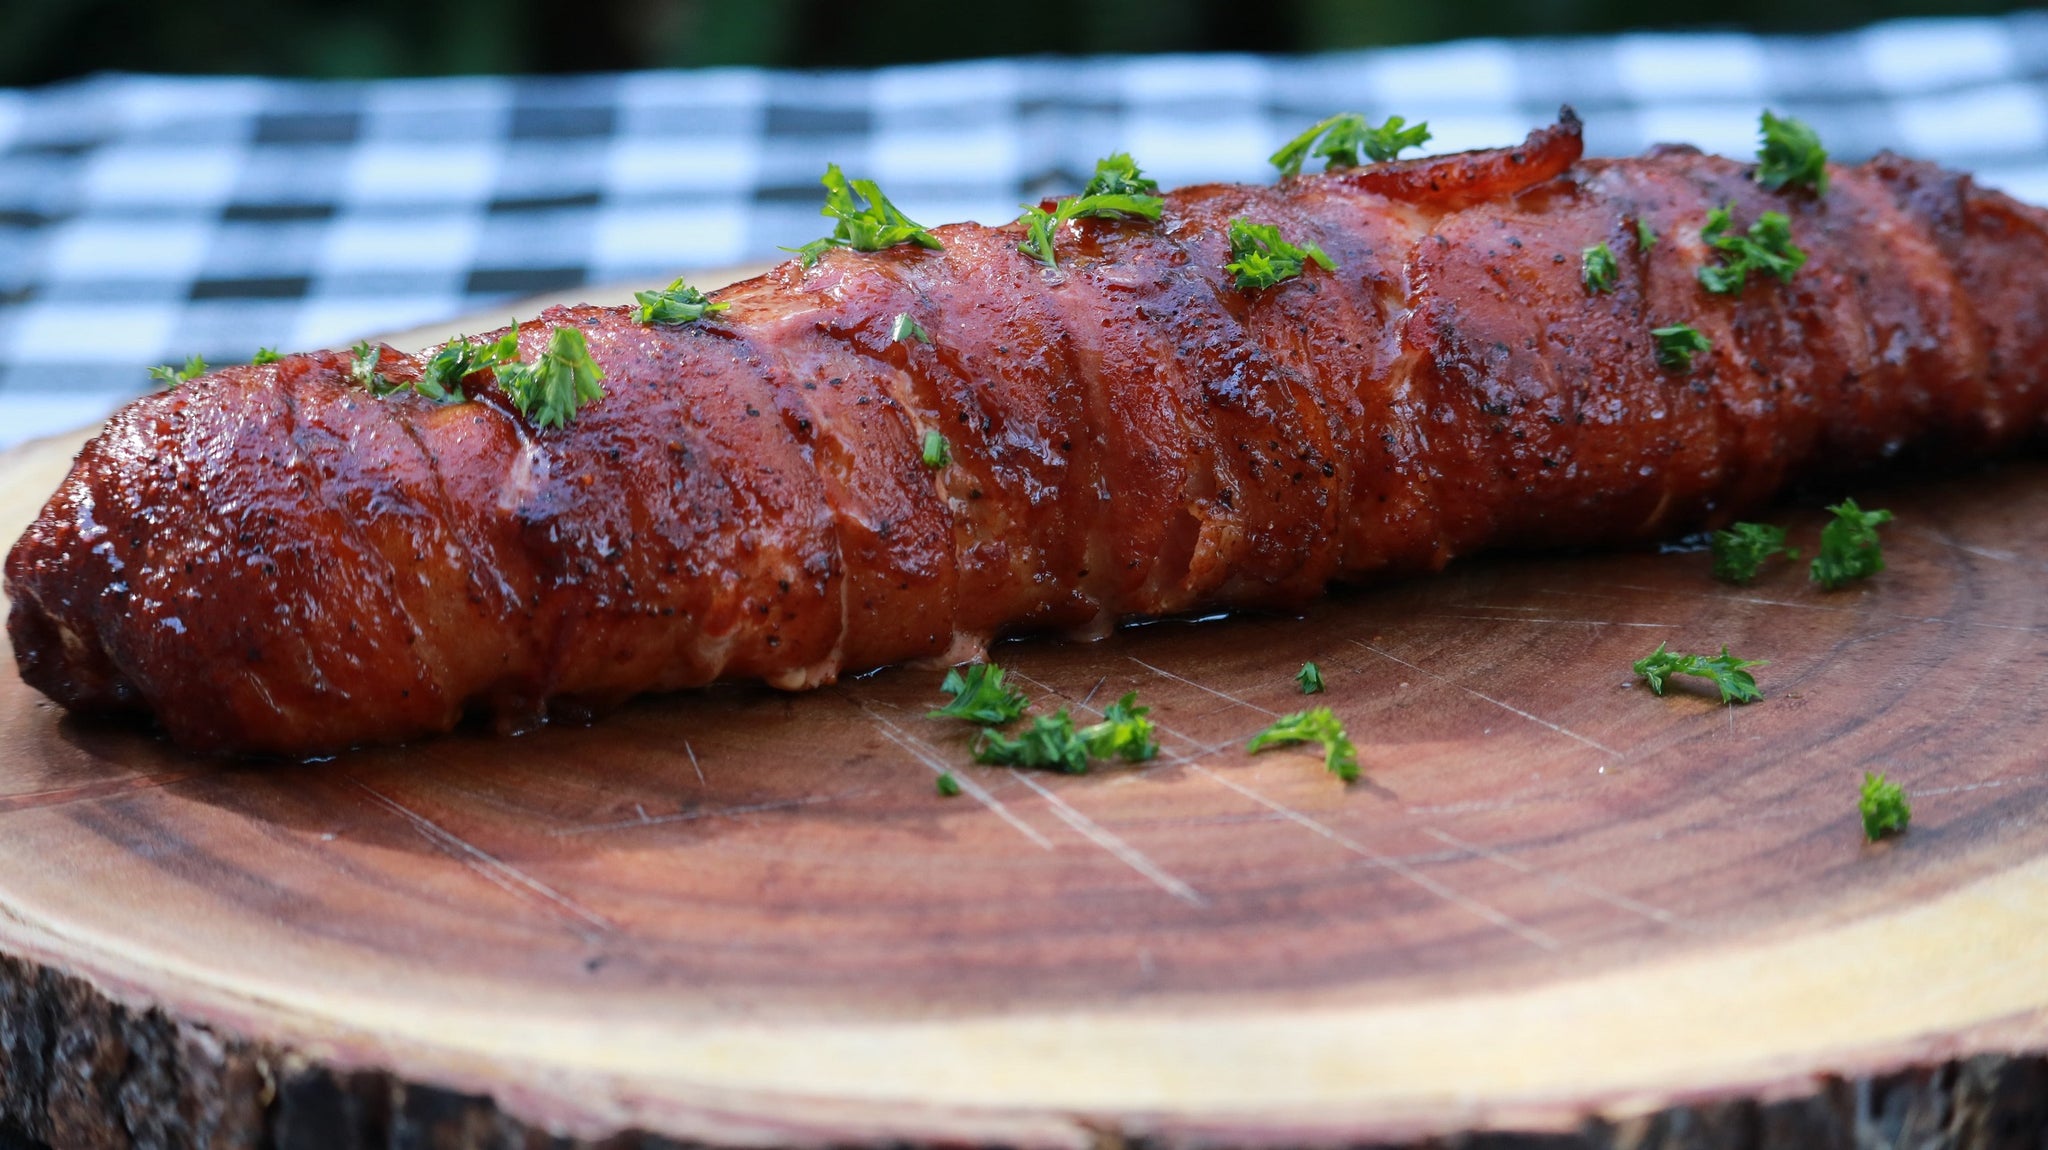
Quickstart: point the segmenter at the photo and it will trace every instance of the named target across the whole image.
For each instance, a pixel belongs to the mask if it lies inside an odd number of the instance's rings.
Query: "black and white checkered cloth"
[[[1311,121],[1338,109],[1429,120],[1435,151],[1512,143],[1570,102],[1586,120],[1591,153],[1628,154],[1665,139],[1748,156],[1761,106],[1808,120],[1839,159],[1858,159],[1885,146],[1974,171],[1987,183],[2048,204],[2048,15],[1898,22],[1810,39],[1701,34],[1463,43],[1290,58],[1233,55],[988,61],[855,72],[719,70],[560,78],[466,78],[349,83],[108,75],[36,90],[0,90],[0,446],[85,423],[147,387],[146,367],[200,353],[215,364],[247,359],[260,345],[291,351],[441,320],[536,293],[769,259],[825,232],[818,178],[827,160],[874,179],[916,220],[1005,222],[1026,198],[1078,188],[1100,155],[1126,148],[1162,184],[1271,178],[1265,156]]]

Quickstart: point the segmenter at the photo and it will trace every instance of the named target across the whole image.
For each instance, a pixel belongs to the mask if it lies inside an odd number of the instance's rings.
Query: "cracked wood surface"
[[[501,741],[481,732],[299,765],[195,760],[138,731],[73,723],[0,670],[0,1132],[67,1146],[617,1145],[957,1141],[1036,1145],[1261,1143],[1623,1147],[2040,1146],[2048,1086],[2048,901],[2048,465],[2024,460],[1963,477],[1857,488],[1863,505],[1891,507],[1887,572],[1850,590],[1823,594],[1782,563],[1746,589],[1714,583],[1705,553],[1509,556],[1458,565],[1442,576],[1338,594],[1303,617],[1155,623],[1094,643],[1034,638],[996,650],[1039,705],[1087,715],[1134,689],[1160,725],[1160,758],[1075,779],[971,766],[965,728],[930,719],[938,673],[900,668],[800,697],[740,686],[642,702],[595,725]],[[1628,664],[1661,642],[1762,658],[1763,703],[1728,709],[1684,688],[1661,700],[1629,680]],[[1357,740],[1366,779],[1346,789],[1303,752],[1242,753],[1251,732],[1311,702],[1332,705]],[[0,533],[11,539],[69,458],[61,441],[0,458]],[[1864,769],[1885,770],[1913,795],[1913,830],[1890,844],[1862,844],[1853,800]],[[1772,515],[1809,554],[1824,518],[1816,499]],[[1323,666],[1329,693],[1304,701],[1291,677],[1307,658]],[[935,795],[944,771],[965,793]]]

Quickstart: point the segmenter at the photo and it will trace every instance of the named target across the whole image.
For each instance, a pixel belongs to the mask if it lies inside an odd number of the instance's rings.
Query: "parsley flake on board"
[[[923,433],[921,444],[921,458],[924,466],[935,470],[947,467],[951,463],[949,443],[944,435],[936,430],[928,430]]]
[[[1258,223],[1235,217],[1229,222],[1228,230],[1232,259],[1223,269],[1232,274],[1239,289],[1249,291],[1264,290],[1286,280],[1300,276],[1311,262],[1327,271],[1336,271],[1336,263],[1314,243],[1297,245],[1286,240],[1277,226]]]
[[[1754,177],[1757,183],[1772,191],[1805,188],[1817,195],[1825,195],[1829,184],[1826,168],[1827,153],[1813,129],[1801,121],[1788,117],[1778,117],[1766,109],[1761,113],[1759,128],[1761,140]]]
[[[1080,734],[1092,757],[1101,758],[1118,757],[1130,762],[1146,761],[1156,756],[1158,748],[1154,735],[1154,724],[1147,718],[1150,708],[1136,704],[1137,695],[1133,690],[1105,708],[1103,721],[1081,729]]]
[[[892,321],[890,336],[891,342],[902,342],[913,340],[930,345],[932,341],[928,333],[914,317],[906,312],[897,314]]]
[[[1770,525],[1739,522],[1725,529],[1712,532],[1713,573],[1716,578],[1738,584],[1747,583],[1755,578],[1763,562],[1773,555],[1783,553],[1795,560],[1798,556],[1798,551],[1785,547],[1785,529]]]
[[[260,347],[254,355],[251,362],[256,365],[266,365],[278,362],[284,357],[273,348]]]
[[[1611,292],[1617,283],[1618,267],[1614,254],[1606,242],[1602,242],[1582,250],[1582,282],[1589,291],[1596,293]]]
[[[538,361],[530,365],[514,361],[493,366],[493,372],[509,400],[538,428],[560,428],[574,420],[583,406],[603,398],[603,371],[591,358],[583,332],[571,325],[554,328],[548,346]]]
[[[1791,242],[1789,218],[1776,211],[1764,211],[1744,234],[1726,234],[1732,225],[1730,208],[1723,207],[1712,209],[1700,236],[1721,253],[1723,263],[1699,267],[1696,274],[1702,285],[1716,294],[1741,294],[1751,271],[1776,275],[1781,282],[1789,283],[1795,274],[1807,261],[1807,254]]]
[[[953,696],[952,701],[945,706],[931,710],[928,715],[933,718],[955,718],[976,724],[995,725],[1013,721],[1024,713],[1029,704],[1025,696],[1004,684],[1005,672],[998,665],[977,663],[949,670],[939,689]]]
[[[1284,715],[1252,738],[1246,745],[1247,753],[1256,753],[1269,747],[1288,744],[1312,742],[1323,746],[1326,770],[1348,783],[1356,781],[1360,774],[1355,747],[1341,723],[1328,707],[1318,707],[1305,711]]]
[[[882,193],[873,179],[848,180],[837,164],[830,164],[821,180],[827,191],[826,202],[820,213],[838,221],[831,235],[796,248],[781,249],[796,252],[804,268],[814,265],[824,252],[836,246],[864,252],[874,252],[902,244],[913,244],[937,251],[945,246],[933,234],[907,217]]]
[[[1018,737],[1012,738],[992,729],[984,729],[976,738],[972,754],[978,763],[1059,770],[1071,774],[1087,774],[1092,759],[1121,758],[1130,762],[1142,762],[1156,756],[1158,748],[1153,736],[1154,726],[1146,716],[1150,708],[1136,705],[1136,692],[1128,693],[1105,710],[1103,721],[1076,729],[1066,707],[1050,716],[1038,715]]]
[[[1707,352],[1713,346],[1708,338],[1688,325],[1679,324],[1650,330],[1650,334],[1655,342],[1656,359],[1661,367],[1678,371],[1690,371],[1695,355]]]
[[[710,301],[698,288],[687,285],[683,277],[678,277],[660,291],[635,291],[635,298],[639,305],[636,315],[637,321],[643,324],[681,325],[696,321],[710,315],[730,310],[730,303]]]
[[[1380,125],[1374,127],[1360,113],[1339,113],[1316,123],[1272,154],[1268,160],[1285,178],[1299,175],[1304,162],[1311,158],[1325,158],[1325,171],[1358,166],[1365,160],[1384,162],[1396,159],[1401,151],[1422,146],[1432,137],[1425,121],[1408,126],[1402,116],[1391,116]]]
[[[149,378],[157,383],[166,390],[173,390],[182,384],[205,373],[207,365],[203,357],[193,353],[182,368],[169,365],[159,365],[149,369]]]
[[[1670,676],[1681,675],[1706,678],[1716,686],[1723,704],[1754,701],[1762,698],[1753,676],[1746,668],[1766,665],[1765,661],[1744,660],[1730,655],[1725,645],[1718,656],[1687,655],[1669,651],[1666,644],[1661,643],[1655,652],[1633,664],[1634,672],[1645,679],[1654,693],[1662,697],[1666,692],[1666,681]]]
[[[1069,712],[1064,707],[1053,715],[1036,715],[1029,726],[1015,739],[991,728],[985,728],[976,736],[972,755],[977,763],[1057,770],[1070,774],[1086,774],[1089,766],[1087,748],[1074,726]]]
[[[1889,510],[1863,511],[1853,499],[1846,499],[1840,504],[1827,508],[1835,517],[1823,528],[1820,548],[1811,566],[1811,578],[1825,589],[1834,590],[1849,582],[1864,578],[1886,569],[1876,528],[1894,518]]]
[[[1314,661],[1307,661],[1294,676],[1303,695],[1322,693],[1326,687],[1319,667]]]
[[[1872,842],[1907,830],[1911,817],[1910,804],[1902,787],[1888,780],[1885,775],[1866,772],[1859,795],[1858,807],[1866,840]]]

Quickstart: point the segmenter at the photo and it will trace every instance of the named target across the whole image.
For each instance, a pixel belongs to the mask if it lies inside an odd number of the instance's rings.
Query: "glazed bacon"
[[[509,726],[728,677],[807,689],[845,672],[919,657],[967,658],[994,635],[1220,607],[1300,604],[1335,582],[1433,567],[1488,546],[1637,542],[1724,522],[1818,471],[1863,467],[1901,452],[1964,455],[2007,449],[2048,429],[2048,233],[2043,214],[1954,174],[1893,157],[1831,170],[1826,195],[1764,191],[1745,164],[1671,147],[1638,159],[1581,161],[1578,123],[1569,116],[1519,147],[1292,178],[1276,186],[1197,186],[1168,195],[1161,222],[1082,219],[1062,230],[1056,271],[1019,252],[1020,228],[937,228],[944,250],[834,251],[716,293],[731,310],[690,326],[648,326],[622,308],[553,308],[520,331],[529,362],[558,325],[577,325],[603,370],[605,395],[563,429],[535,429],[481,373],[466,404],[365,393],[335,351],[222,370],[125,407],[93,442],[6,563],[13,645],[24,679],[75,711],[150,710],[177,742],[202,750],[304,754],[442,732],[478,710]],[[1739,228],[1766,211],[1784,212],[1809,260],[1789,284],[1754,276],[1739,297],[1707,293],[1695,273],[1716,257],[1699,234],[1709,210],[1728,205]],[[1290,240],[1318,244],[1338,265],[1250,293],[1224,272],[1232,217],[1277,224]],[[1712,340],[1687,371],[1659,366],[1649,330],[1683,322]],[[1611,293],[1581,283],[1581,251],[1605,241],[1619,266]],[[950,464],[926,467],[919,443],[933,429],[949,441]],[[416,377],[423,360],[386,349],[383,373]],[[932,342],[890,338],[899,312],[916,318]]]

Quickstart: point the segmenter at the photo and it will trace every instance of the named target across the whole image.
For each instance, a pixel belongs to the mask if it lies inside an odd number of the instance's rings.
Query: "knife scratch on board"
[[[1056,849],[1053,841],[1010,810],[1008,806],[964,772],[955,773],[930,747],[877,712],[868,700],[854,699],[855,703],[880,730],[884,736],[938,776],[951,775],[964,792],[971,796],[1028,839],[1043,849],[1050,851]]]
[[[490,882],[516,897],[539,901],[543,907],[568,920],[579,936],[589,939],[613,933],[617,930],[616,924],[517,867],[500,859],[430,819],[357,779],[351,778],[351,782],[381,805],[402,817],[418,834]]]

